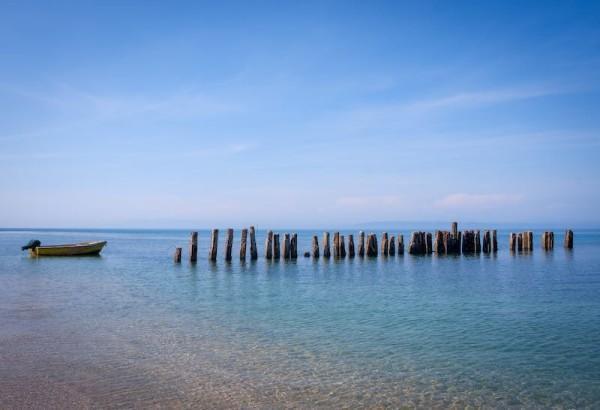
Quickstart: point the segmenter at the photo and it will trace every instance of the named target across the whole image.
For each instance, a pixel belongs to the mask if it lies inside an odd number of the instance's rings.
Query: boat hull
[[[48,246],[39,246],[34,249],[30,249],[31,256],[81,256],[98,255],[106,244],[106,241],[98,241],[94,242],[90,242],[71,244]]]

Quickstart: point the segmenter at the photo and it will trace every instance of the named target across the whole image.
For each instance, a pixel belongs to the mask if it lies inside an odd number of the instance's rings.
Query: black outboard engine
[[[20,249],[25,250],[30,249],[34,249],[41,245],[41,242],[38,240],[30,240],[27,245],[24,246]]]

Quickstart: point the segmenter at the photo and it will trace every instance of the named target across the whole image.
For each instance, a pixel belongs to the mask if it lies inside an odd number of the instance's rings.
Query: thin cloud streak
[[[420,122],[424,116],[444,113],[455,110],[466,110],[515,101],[546,97],[582,91],[578,88],[554,86],[529,86],[487,89],[472,91],[463,91],[452,94],[434,98],[388,103],[384,104],[372,103],[349,109],[330,113],[312,123],[312,127],[321,131],[325,130],[329,132],[336,131],[346,133],[354,133],[358,131],[372,131],[380,127],[407,129]]]

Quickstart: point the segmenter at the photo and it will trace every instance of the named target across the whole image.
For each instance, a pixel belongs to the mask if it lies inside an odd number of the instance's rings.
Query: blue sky
[[[600,192],[600,3],[596,2],[325,2],[75,2],[2,2],[0,14],[0,227],[198,227],[256,225],[263,227],[311,227],[351,225],[369,221],[471,221],[556,224],[599,224]]]

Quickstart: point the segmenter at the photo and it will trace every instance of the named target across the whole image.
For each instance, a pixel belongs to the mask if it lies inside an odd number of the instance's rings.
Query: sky
[[[260,1],[228,2],[79,1],[63,2],[2,1],[0,11],[0,227],[102,227],[197,228],[249,226],[298,228],[348,226],[375,221],[471,221],[558,226],[600,226],[600,3],[591,1],[408,2]]]

